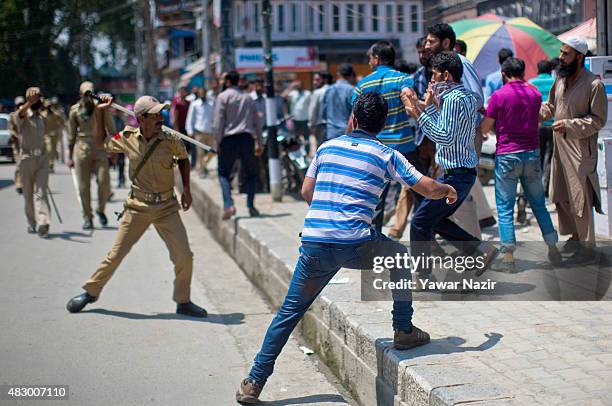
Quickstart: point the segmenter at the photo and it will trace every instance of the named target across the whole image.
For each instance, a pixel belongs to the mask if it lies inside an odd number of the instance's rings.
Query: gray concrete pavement
[[[50,183],[65,223],[60,226],[54,213],[49,239],[45,240],[27,233],[22,198],[16,194],[12,183],[13,165],[3,164],[0,168],[0,221],[3,231],[0,235],[0,308],[0,384],[19,385],[70,385],[70,400],[53,404],[86,405],[233,405],[235,388],[247,372],[273,313],[231,258],[213,240],[192,210],[183,215],[195,257],[194,280],[192,284],[192,300],[210,311],[208,319],[198,320],[176,315],[172,295],[173,273],[167,250],[153,228],[147,231],[112,278],[97,303],[90,305],[80,314],[69,314],[64,307],[68,299],[81,291],[80,286],[94,270],[112,244],[117,225],[111,211],[119,210],[126,190],[115,190],[115,200],[107,209],[111,227],[102,230],[94,219],[96,230],[92,233],[81,231],[81,219],[70,177],[66,166],[58,165]],[[299,349],[297,339],[291,338],[262,397],[277,405],[341,405],[351,401],[318,369],[316,359],[305,356]],[[33,404],[35,401],[0,401],[0,404]]]
[[[609,384],[612,380],[612,305],[609,300],[572,302],[542,301],[475,302],[415,301],[414,323],[432,334],[432,343],[410,351],[396,351],[391,348],[391,302],[363,302],[360,297],[361,271],[342,269],[334,278],[341,283],[327,285],[299,326],[304,335],[348,386],[356,393],[361,405],[409,405],[502,404],[525,405],[611,405],[612,399]],[[258,195],[255,204],[262,214],[260,218],[247,218],[245,195],[235,196],[238,216],[231,221],[221,221],[221,195],[217,179],[195,179],[192,189],[202,218],[214,231],[215,236],[246,272],[278,306],[284,296],[298,255],[299,235],[308,206],[304,203],[287,198],[282,202],[272,202],[270,195]],[[522,262],[518,274],[508,275],[508,282],[513,283],[546,264]],[[516,236],[519,240],[536,241],[541,238],[534,220],[530,227],[522,227]],[[497,239],[494,228],[486,231],[485,239]],[[491,185],[486,192],[491,195]],[[586,269],[576,271],[585,274]]]

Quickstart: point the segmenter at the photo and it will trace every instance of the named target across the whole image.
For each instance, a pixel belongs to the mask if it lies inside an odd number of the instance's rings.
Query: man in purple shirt
[[[502,261],[503,270],[511,273],[515,272],[513,252],[516,244],[514,225],[514,204],[516,197],[517,183],[520,181],[541,230],[544,240],[548,246],[548,257],[553,264],[561,263],[561,258],[556,246],[558,236],[546,207],[542,182],[542,175],[540,166],[539,135],[538,131],[541,94],[535,87],[524,81],[525,62],[516,58],[508,58],[503,63],[501,69],[504,85],[491,96],[482,125],[484,135],[494,128],[497,136],[495,172],[495,186],[500,238],[504,255]]]

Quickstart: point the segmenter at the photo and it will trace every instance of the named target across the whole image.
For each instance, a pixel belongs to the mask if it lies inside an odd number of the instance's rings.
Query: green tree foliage
[[[11,98],[17,95],[23,95],[26,88],[35,85],[40,86],[44,94],[60,96],[64,100],[75,98],[81,80],[98,78],[94,66],[92,42],[93,38],[102,36],[108,39],[109,46],[104,55],[107,62],[114,66],[119,60],[120,48],[127,54],[127,65],[120,68],[133,71],[132,63],[134,52],[134,5],[138,0],[0,0],[0,79],[0,98]],[[81,64],[89,67],[88,73],[82,77],[79,70]]]

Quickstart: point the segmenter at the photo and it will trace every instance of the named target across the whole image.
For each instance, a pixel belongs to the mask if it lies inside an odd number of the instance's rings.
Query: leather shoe
[[[100,212],[95,213],[97,214],[100,224],[104,227],[106,227],[108,224],[108,220],[105,214],[106,213]]]
[[[250,217],[259,217],[260,215],[259,211],[255,208],[253,207],[251,207],[247,210],[249,210]]]
[[[83,230],[93,230],[93,223],[92,219],[85,219],[85,220],[82,227]]]
[[[90,296],[88,292],[85,292],[81,294],[74,297],[67,303],[66,307],[69,312],[74,313],[80,312],[87,304],[97,302],[97,297]]]
[[[203,318],[207,317],[207,311],[204,309],[196,305],[190,301],[186,303],[180,304],[177,305],[176,313],[198,318]]]

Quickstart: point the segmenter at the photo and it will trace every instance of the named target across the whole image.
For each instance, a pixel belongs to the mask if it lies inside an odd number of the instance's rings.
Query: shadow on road
[[[243,324],[245,315],[242,313],[214,314],[210,314],[205,318],[194,318],[174,313],[168,313],[146,314],[135,313],[102,309],[92,309],[79,312],[84,314],[89,313],[93,313],[135,320],[187,320],[197,322],[202,322],[227,325],[234,325]]]
[[[293,215],[290,213],[283,213],[271,214],[261,213],[258,217],[242,216],[237,216],[233,219],[237,222],[240,220],[244,219],[269,218],[278,218],[287,217]]]
[[[72,237],[82,237],[91,238],[91,233],[76,232],[68,231],[64,231],[60,233],[49,233],[46,238],[49,239],[60,239],[72,242],[81,243],[89,243],[90,241],[77,240]]]
[[[14,185],[14,181],[11,179],[0,179],[0,189],[2,189]]]
[[[342,396],[335,394],[319,394],[317,395],[310,395],[306,396],[273,401],[262,401],[260,405],[273,406],[300,405],[318,403],[338,403],[347,404],[346,400]]]

